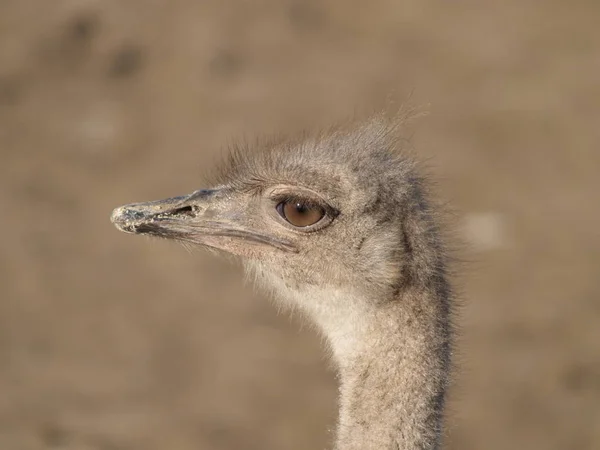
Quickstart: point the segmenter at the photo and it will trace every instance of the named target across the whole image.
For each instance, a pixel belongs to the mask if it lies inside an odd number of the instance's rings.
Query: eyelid
[[[295,194],[281,194],[277,194],[271,198],[278,204],[283,202],[288,203],[300,203],[308,206],[312,206],[319,207],[325,209],[328,205],[324,204],[324,202],[317,201],[311,198],[306,197]]]
[[[281,192],[273,195],[271,198],[274,202],[277,205],[283,202],[296,203],[300,203],[305,205],[311,208],[311,206],[320,208],[324,210],[325,214],[333,218],[337,217],[340,213],[338,210],[327,203],[323,200],[307,195],[301,195],[294,193],[289,193]]]

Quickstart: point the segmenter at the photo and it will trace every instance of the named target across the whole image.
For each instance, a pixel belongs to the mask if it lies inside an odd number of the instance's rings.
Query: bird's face
[[[288,184],[276,184],[259,190],[242,191],[230,186],[220,186],[210,189],[198,190],[188,195],[144,203],[129,204],[115,209],[111,218],[116,227],[123,232],[161,237],[193,245],[214,249],[240,257],[261,276],[273,275],[285,282],[290,288],[309,284],[330,285],[352,281],[355,276],[368,277],[381,262],[383,254],[394,250],[397,236],[388,236],[384,229],[377,229],[377,221],[372,217],[360,217],[359,212],[340,201],[332,202],[317,190]]]
[[[344,153],[343,145],[310,144],[279,153],[275,152],[239,161],[229,169],[222,182],[213,188],[197,190],[190,194],[151,202],[130,204],[115,209],[111,218],[116,227],[124,232],[162,237],[201,247],[207,247],[240,257],[260,284],[295,293],[312,287],[338,289],[357,285],[368,291],[360,294],[375,294],[398,283],[401,277],[403,255],[406,249],[401,229],[403,220],[400,202],[405,185],[402,160],[383,151],[363,152],[358,156]]]

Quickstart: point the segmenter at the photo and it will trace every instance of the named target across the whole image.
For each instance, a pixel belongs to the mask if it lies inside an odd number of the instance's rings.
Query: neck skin
[[[446,303],[435,296],[417,292],[405,292],[392,302],[380,305],[373,305],[360,311],[353,308],[352,317],[347,318],[348,327],[334,329],[315,316],[327,335],[339,366],[340,390],[340,412],[336,450],[431,450],[439,448],[442,410],[448,375],[449,357],[449,330]]]

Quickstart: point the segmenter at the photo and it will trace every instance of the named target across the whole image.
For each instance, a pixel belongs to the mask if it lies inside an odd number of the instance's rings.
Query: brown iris
[[[321,220],[324,217],[325,213],[324,209],[319,205],[298,201],[283,201],[277,205],[277,211],[283,218],[295,227],[307,227],[315,224]]]

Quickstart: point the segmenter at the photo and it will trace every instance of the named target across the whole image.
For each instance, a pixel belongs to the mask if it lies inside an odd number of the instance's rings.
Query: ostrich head
[[[263,286],[275,288],[284,299],[311,288],[348,291],[354,289],[356,296],[379,302],[407,284],[428,275],[414,267],[428,265],[430,274],[434,274],[438,255],[434,252],[416,255],[414,246],[433,236],[426,207],[423,203],[421,182],[414,169],[414,165],[399,149],[402,142],[395,133],[397,125],[381,117],[353,127],[336,129],[289,142],[273,142],[256,149],[237,149],[223,166],[215,186],[198,190],[188,195],[150,202],[125,205],[113,210],[112,221],[121,231],[156,236],[214,249],[241,257],[244,265]]]

